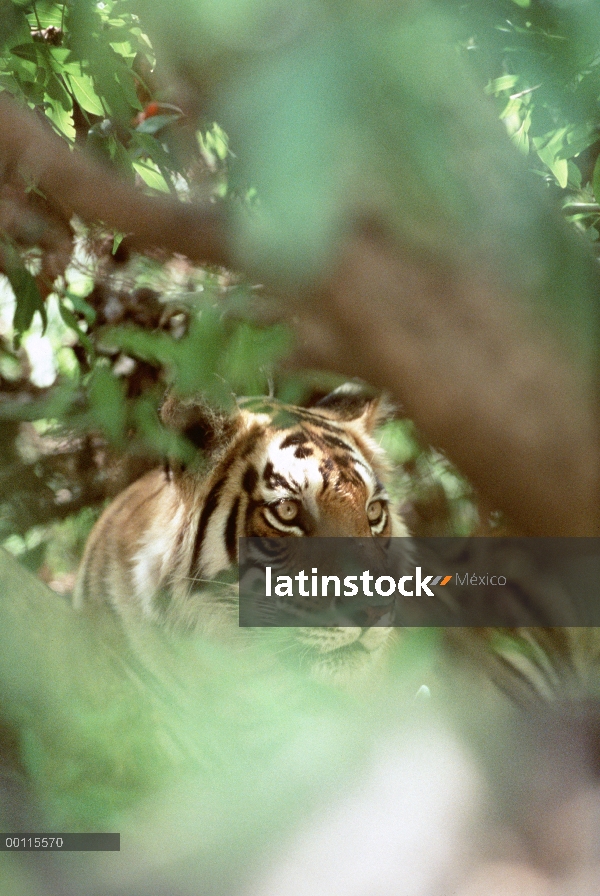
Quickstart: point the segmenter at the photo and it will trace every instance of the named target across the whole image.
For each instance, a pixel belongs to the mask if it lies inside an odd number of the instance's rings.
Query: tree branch
[[[405,256],[398,248],[377,239],[358,236],[347,245],[332,276],[313,302],[309,336],[305,336],[301,353],[303,365],[324,363],[350,375],[359,375],[396,396],[432,444],[443,449],[475,485],[492,506],[503,510],[529,535],[596,535],[600,532],[598,490],[600,478],[596,395],[586,377],[567,359],[558,338],[538,323],[517,298],[501,293],[478,271],[438,269]]]
[[[0,164],[7,170],[18,168],[22,174],[31,179],[69,219],[74,212],[87,222],[101,221],[108,227],[128,235],[130,246],[141,251],[159,247],[170,252],[179,252],[198,262],[231,266],[231,259],[227,248],[225,214],[219,205],[184,204],[172,198],[149,197],[118,178],[106,167],[92,160],[76,149],[71,151],[63,140],[29,111],[19,108],[15,102],[5,94],[0,94]]]
[[[353,376],[359,374],[397,397],[431,442],[445,451],[472,481],[490,505],[506,511],[526,533],[540,535],[597,535],[600,531],[598,489],[600,479],[596,396],[589,376],[572,363],[548,324],[535,320],[518,296],[512,296],[478,270],[436,268],[431,260],[414,258],[376,235],[350,237],[326,283],[295,307],[303,312],[302,364],[321,364]],[[74,212],[89,223],[96,220],[130,235],[130,243],[141,250],[156,246],[206,262],[235,266],[227,248],[229,236],[223,210],[145,196],[78,151],[70,151],[57,135],[5,96],[0,96],[0,157],[7,166],[20,166],[68,216]],[[293,310],[288,299],[283,311],[285,317]]]

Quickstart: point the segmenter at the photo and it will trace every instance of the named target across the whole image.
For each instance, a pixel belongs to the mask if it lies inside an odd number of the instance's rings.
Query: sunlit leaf
[[[130,40],[125,40],[117,41],[110,41],[110,45],[117,54],[125,58],[134,58],[136,53],[136,52]]]
[[[559,155],[564,145],[566,129],[562,128],[551,133],[550,139],[545,138],[535,138],[533,142],[539,157],[548,167],[562,188],[566,187],[568,180],[568,167],[567,160]]]
[[[153,189],[162,192],[169,192],[170,188],[158,167],[150,162],[133,161],[133,167],[147,185]]]
[[[63,24],[64,10],[63,3],[44,2],[35,4],[35,13],[29,13],[28,18],[30,25],[33,29],[41,28],[44,29],[52,26],[59,29]]]
[[[519,76],[515,75],[504,75],[493,80],[485,87],[485,92],[489,94],[496,94],[506,90],[511,89],[519,82]]]
[[[105,116],[105,111],[101,99],[97,96],[92,78],[83,72],[77,75],[72,74],[67,78],[75,97],[81,108],[90,113],[96,115]]]
[[[133,74],[110,45],[106,32],[103,27],[100,8],[83,0],[70,8],[69,19],[71,30],[71,47],[73,60],[79,60],[93,79],[97,95],[102,98],[110,114],[118,120],[125,122],[129,120],[133,109],[142,109],[136,94]]]
[[[531,117],[528,113],[515,131],[511,133],[510,137],[512,142],[519,151],[524,154],[528,154],[529,150],[529,141],[528,132],[531,122]]]
[[[77,75],[81,74],[81,64],[77,61],[72,61],[70,48],[49,46],[47,50],[49,57],[53,64],[55,71],[62,74],[73,74]]]
[[[47,103],[44,111],[60,134],[66,138],[70,143],[74,143],[76,134],[75,129],[72,111],[66,110],[59,101],[54,100]]]

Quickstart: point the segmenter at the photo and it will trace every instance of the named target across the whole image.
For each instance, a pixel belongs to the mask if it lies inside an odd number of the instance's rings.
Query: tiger
[[[201,398],[167,396],[160,411],[163,425],[185,437],[195,449],[191,464],[173,459],[134,482],[106,508],[89,535],[74,591],[74,606],[80,610],[107,607],[124,620],[147,620],[171,628],[219,636],[236,628],[238,608],[235,584],[214,585],[236,569],[239,537],[409,537],[407,527],[393,506],[385,484],[389,466],[374,434],[391,411],[384,397],[372,396],[355,384],[346,384],[308,408],[282,403],[274,399],[239,399],[233,412],[218,411]],[[383,616],[368,627],[301,627],[287,630],[313,674],[336,679],[350,670],[365,671],[385,653],[393,628]]]
[[[444,633],[444,655],[454,666],[490,684],[515,706],[525,710],[538,712],[546,707],[599,700],[600,696],[600,628],[577,625],[566,626],[557,624],[566,615],[574,620],[586,606],[579,591],[565,586],[565,581],[545,560],[549,551],[561,553],[559,540],[552,541],[544,552],[544,539],[533,539],[529,548],[527,538],[507,530],[494,532],[491,538],[477,534],[470,543],[463,541],[460,547],[462,574],[471,567],[479,552],[505,574],[502,600],[504,609],[513,621],[537,620],[537,624],[497,627],[447,628]],[[565,545],[566,557],[572,551],[581,552],[589,563],[589,539],[583,539],[581,548]]]
[[[445,671],[450,681],[457,672],[467,673],[471,679],[493,689],[520,710],[539,712],[546,707],[560,707],[598,703],[600,696],[600,629],[592,627],[519,627],[515,628],[447,629],[444,634],[444,650]]]

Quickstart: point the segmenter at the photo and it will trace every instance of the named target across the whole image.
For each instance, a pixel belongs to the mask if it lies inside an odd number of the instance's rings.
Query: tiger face
[[[76,604],[107,602],[121,615],[141,615],[163,624],[212,632],[237,627],[237,596],[232,586],[215,587],[215,581],[237,563],[239,537],[406,536],[408,531],[393,510],[385,487],[386,463],[372,434],[386,411],[381,402],[346,388],[336,391],[309,410],[264,399],[242,400],[233,415],[219,414],[201,402],[168,398],[162,409],[164,424],[181,432],[203,452],[197,465],[171,464],[167,469],[154,471],[131,486],[104,512],[92,533],[85,552],[75,596]],[[299,642],[311,668],[333,674],[336,668],[363,665],[378,652],[390,635],[390,629],[381,626],[366,628],[298,628],[286,630],[290,639]]]
[[[392,535],[392,519],[389,509],[389,498],[382,482],[366,459],[369,449],[361,440],[359,435],[323,419],[319,414],[299,414],[283,432],[270,425],[267,438],[257,458],[257,465],[246,475],[245,490],[249,497],[245,525],[246,530],[265,537],[286,536],[306,536],[319,537]]]

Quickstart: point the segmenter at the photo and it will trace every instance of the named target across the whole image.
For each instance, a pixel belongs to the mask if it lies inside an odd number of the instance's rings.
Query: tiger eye
[[[289,500],[284,500],[275,507],[277,514],[282,521],[289,522],[295,519],[298,514],[299,508],[296,502]]]
[[[371,503],[367,509],[367,516],[369,521],[373,522],[377,521],[380,517],[382,513],[383,509],[383,505],[381,501],[377,500]]]

